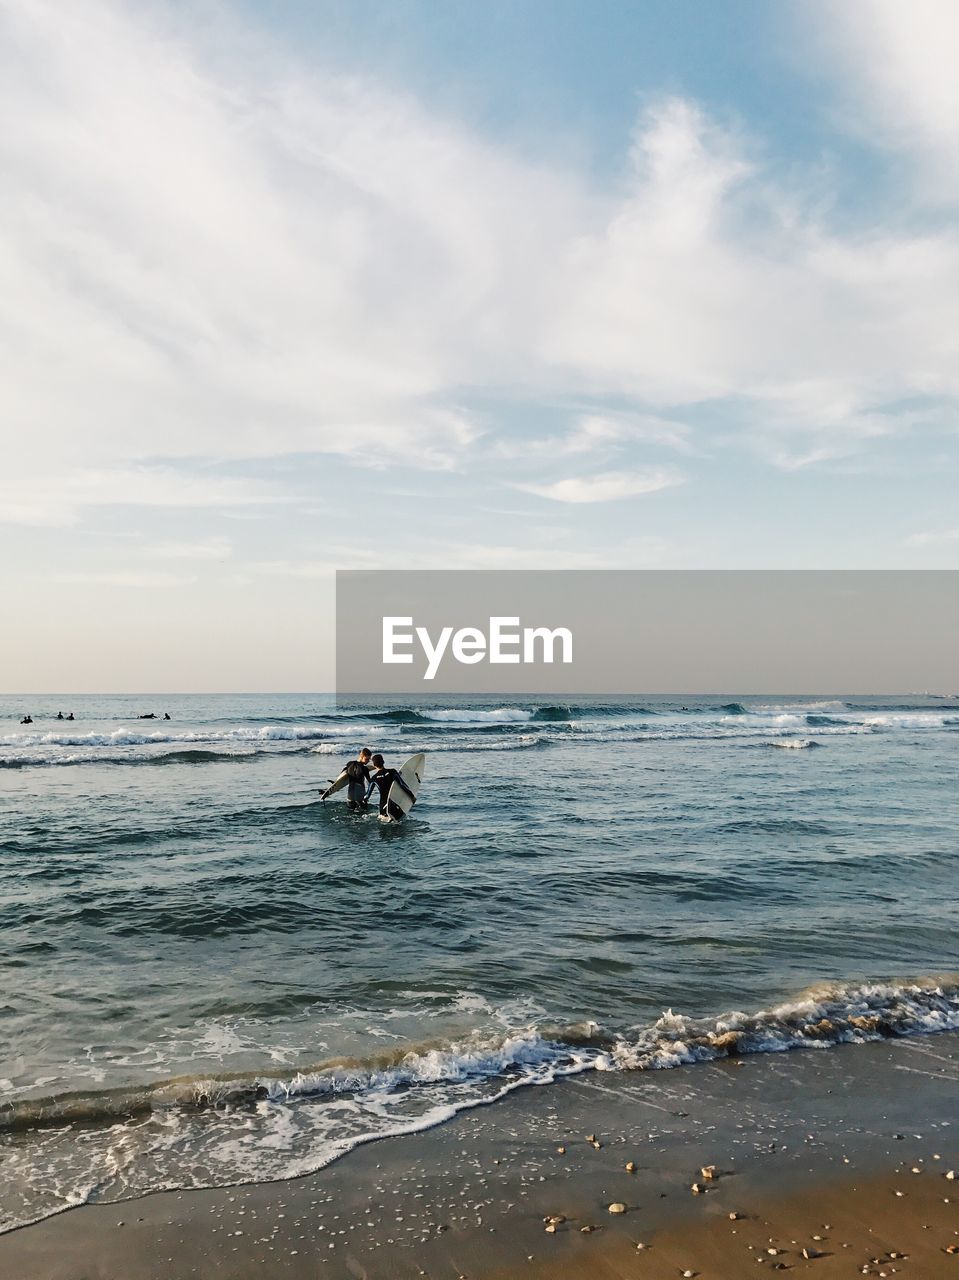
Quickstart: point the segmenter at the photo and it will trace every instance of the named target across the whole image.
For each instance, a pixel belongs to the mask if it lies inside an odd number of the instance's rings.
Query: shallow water
[[[0,700],[0,891],[3,1057],[0,1061],[0,1220],[6,1227],[88,1198],[116,1198],[163,1186],[218,1184],[309,1171],[365,1138],[422,1126],[516,1086],[576,1070],[663,1067],[731,1051],[761,1051],[959,1027],[955,966],[959,698],[647,698],[552,707],[547,701],[422,701],[414,707],[339,706],[326,695]],[[427,751],[427,782],[410,820],[397,827],[348,813],[340,795],[323,806],[318,791],[361,744],[382,750],[391,764]],[[136,720],[151,708],[171,721]],[[54,721],[59,704],[76,722]]]

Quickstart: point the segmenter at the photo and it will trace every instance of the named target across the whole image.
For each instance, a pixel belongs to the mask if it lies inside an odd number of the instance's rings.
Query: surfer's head
[[[372,757],[372,763],[376,768],[380,769],[384,768],[384,757],[380,754],[374,754]]]
[[[362,748],[359,753],[358,758],[361,762],[365,762],[369,760],[371,756],[371,751],[367,748]]]

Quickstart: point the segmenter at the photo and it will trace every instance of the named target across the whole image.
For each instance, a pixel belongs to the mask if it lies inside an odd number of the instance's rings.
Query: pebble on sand
[[[701,1176],[706,1180],[713,1180],[717,1178],[717,1167],[714,1165],[709,1165],[701,1168]]]
[[[697,1181],[691,1184],[690,1189],[693,1195],[697,1195],[702,1193],[704,1189]]]
[[[634,1161],[628,1161],[625,1166],[625,1171],[629,1173],[635,1173],[637,1167]]]
[[[626,1212],[626,1205],[621,1202],[613,1202],[608,1207],[608,1212],[611,1214],[622,1214]]]

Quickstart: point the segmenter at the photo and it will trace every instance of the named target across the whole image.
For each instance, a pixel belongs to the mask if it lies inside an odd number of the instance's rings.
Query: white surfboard
[[[411,757],[398,771],[402,779],[413,794],[413,799],[394,781],[388,794],[387,805],[394,804],[402,811],[404,815],[409,813],[420,788],[425,771],[425,753],[420,753]]]
[[[321,793],[321,799],[324,801],[348,784],[348,775],[345,767],[334,781],[333,779],[331,784],[325,791]]]

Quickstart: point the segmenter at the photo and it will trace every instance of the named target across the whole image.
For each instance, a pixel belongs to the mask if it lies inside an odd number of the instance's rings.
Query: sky
[[[0,638],[0,689],[9,692],[291,690],[333,686],[333,572],[338,568],[959,568],[959,373],[959,7],[946,0],[592,2],[581,0],[232,0],[0,0],[0,587],[8,607]]]

